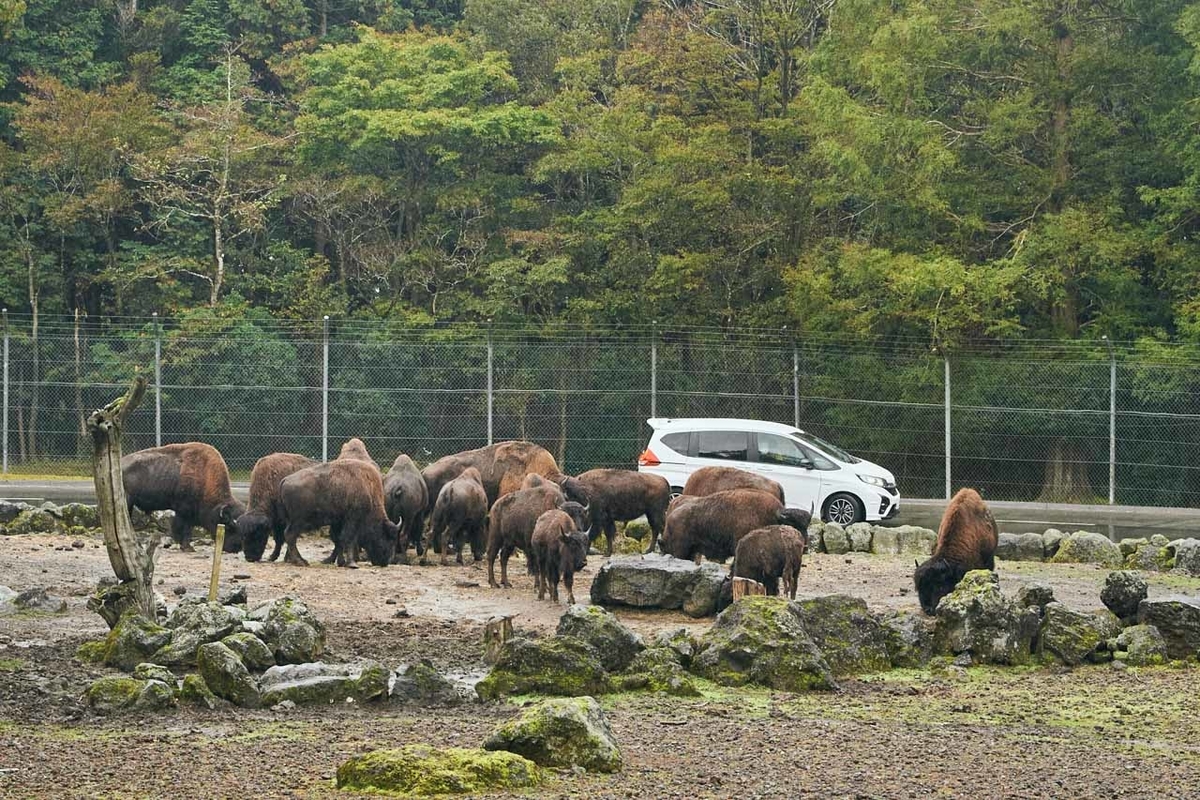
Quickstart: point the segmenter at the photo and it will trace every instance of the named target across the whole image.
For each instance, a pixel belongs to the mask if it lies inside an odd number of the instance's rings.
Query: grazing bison
[[[436,501],[431,519],[430,546],[440,552],[442,566],[446,564],[449,543],[453,541],[457,554],[456,563],[463,564],[463,550],[466,542],[470,541],[474,560],[480,560],[482,551],[481,542],[488,518],[487,498],[478,470],[470,466],[456,478],[443,486]]]
[[[261,561],[269,536],[274,535],[275,546],[269,560],[274,561],[279,557],[283,545],[286,522],[279,499],[280,482],[287,476],[319,463],[305,456],[291,453],[277,453],[258,459],[251,472],[248,509],[236,520],[237,533],[241,541],[245,559],[250,562]]]
[[[701,554],[709,560],[722,561],[734,555],[738,541],[751,530],[773,524],[790,525],[806,535],[811,516],[809,511],[787,508],[774,496],[754,489],[735,489],[716,493],[679,506],[668,515],[662,542],[662,552],[679,558],[692,559]]]
[[[732,576],[746,578],[762,583],[768,595],[778,596],[782,577],[784,593],[794,601],[806,543],[806,535],[789,525],[772,525],[750,531],[741,538],[736,547]]]
[[[531,545],[529,554],[530,568],[534,575],[539,600],[543,600],[548,587],[552,602],[558,603],[558,585],[560,578],[567,590],[567,604],[574,604],[573,585],[574,573],[586,567],[586,559],[589,546],[588,535],[578,529],[577,520],[565,510],[555,509],[544,513],[537,519],[531,539]]]
[[[378,465],[370,455],[361,439],[355,437],[345,442],[341,448],[337,460],[354,460],[366,462],[374,466],[378,469]]]
[[[528,442],[516,441],[500,443],[444,457],[427,466],[422,472],[427,488],[429,502],[434,503],[442,487],[468,467],[475,467],[480,473],[489,504],[493,505],[501,497],[518,490],[528,474],[539,474],[562,486],[569,499],[585,504],[587,500],[577,482],[562,473],[552,455],[542,447]]]
[[[283,479],[280,485],[280,499],[287,523],[284,534],[287,545],[285,562],[303,566],[308,564],[297,549],[297,538],[301,532],[316,530],[325,525],[330,526],[330,535],[336,545],[334,553],[327,561],[336,560],[348,567],[355,568],[359,544],[365,546],[370,562],[377,566],[388,566],[394,554],[399,530],[387,517],[383,499],[382,483],[378,468],[360,461],[341,459],[300,470]]]
[[[998,540],[998,530],[994,517],[976,490],[963,488],[951,499],[943,516],[932,556],[924,564],[918,564],[914,573],[914,580],[922,609],[926,614],[933,615],[941,599],[953,589],[967,572],[976,569],[994,570],[994,555]]]
[[[135,507],[147,512],[162,510],[174,510],[171,535],[183,551],[192,551],[190,536],[193,527],[201,527],[214,537],[218,523],[226,525],[228,534],[224,546],[225,552],[236,552],[241,546],[234,524],[246,509],[232,494],[228,469],[220,453],[210,445],[199,443],[184,443],[146,449],[124,456],[121,461],[123,482],[130,511]]]
[[[488,520],[487,551],[489,585],[495,588],[494,565],[498,554],[501,562],[501,586],[510,587],[507,577],[507,563],[513,551],[519,548],[529,560],[530,541],[537,519],[547,511],[568,506],[562,491],[552,483],[516,491],[501,497],[492,505]],[[579,529],[586,530],[587,507],[571,502],[571,508],[580,518]]]
[[[625,522],[645,515],[653,533],[647,551],[652,553],[665,524],[670,497],[670,483],[661,476],[620,469],[595,469],[580,474],[577,479],[583,486],[589,499],[589,509],[592,526],[588,533],[593,541],[602,533],[607,539],[607,555],[612,556],[617,521]]]
[[[747,471],[731,467],[710,466],[699,469],[688,478],[682,494],[692,496],[704,496],[735,489],[755,489],[774,495],[781,503],[785,502],[783,488],[778,482]]]
[[[400,534],[395,558],[400,561],[404,558],[409,543],[415,544],[419,556],[425,554],[422,538],[428,500],[426,486],[420,472],[409,456],[401,454],[397,457],[388,473],[382,478],[386,510],[389,518],[400,526]]]

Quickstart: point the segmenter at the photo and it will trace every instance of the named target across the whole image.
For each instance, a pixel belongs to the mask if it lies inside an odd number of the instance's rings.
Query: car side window
[[[833,471],[838,469],[837,465],[815,451],[803,446],[800,446],[805,455],[813,464],[815,469],[826,471]]]
[[[662,437],[663,444],[674,452],[684,456],[688,455],[688,449],[690,433],[686,432],[679,432],[666,435]]]
[[[757,433],[757,440],[758,459],[759,463],[793,466],[804,466],[805,460],[809,458],[802,447],[797,443],[789,438],[778,435],[765,433]]]
[[[744,432],[720,431],[703,431],[698,433],[698,442],[696,452],[696,457],[716,459],[746,461],[748,457],[748,434]]]

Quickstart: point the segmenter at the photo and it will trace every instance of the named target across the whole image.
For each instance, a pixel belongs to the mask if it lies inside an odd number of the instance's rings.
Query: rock
[[[227,702],[214,695],[201,676],[197,674],[186,674],[183,679],[178,695],[179,702],[190,705],[201,706],[213,711]]]
[[[256,672],[260,672],[276,665],[274,657],[270,650],[264,642],[252,633],[243,631],[225,637],[220,641],[236,653],[249,670]]]
[[[243,707],[256,708],[261,705],[261,694],[258,686],[237,654],[227,646],[219,642],[201,644],[197,651],[197,661],[200,675],[208,687],[216,696]]]
[[[219,595],[219,603],[224,606],[245,606],[248,601],[248,596],[246,586],[238,586],[227,590],[223,593]]]
[[[1151,666],[1164,664],[1168,657],[1168,651],[1165,639],[1155,626],[1149,625],[1135,625],[1124,629],[1111,644],[1114,656],[1131,666]]]
[[[1155,572],[1168,571],[1172,565],[1172,552],[1170,548],[1153,543],[1149,543],[1139,547],[1136,551],[1125,558],[1123,563],[1128,569]]]
[[[813,520],[810,524],[807,530],[807,535],[808,541],[806,547],[806,552],[817,553],[822,553],[826,552],[825,546],[823,538],[825,524],[817,518]]]
[[[149,620],[133,611],[128,611],[120,618],[105,640],[104,663],[129,672],[140,663],[153,660],[152,656],[171,640],[171,631]]]
[[[65,526],[69,528],[78,527],[91,530],[97,529],[101,526],[97,507],[78,503],[68,503],[60,508],[60,516]]]
[[[714,564],[697,565],[693,562],[655,553],[641,556],[614,556],[601,566],[591,586],[591,600],[593,604],[609,607],[624,606],[645,608],[682,609],[694,617],[713,613],[720,582],[724,576],[724,571]]]
[[[183,597],[187,592],[187,587],[182,585],[177,586],[173,587],[172,592],[175,596],[179,597]]]
[[[515,694],[537,694],[571,696],[597,695],[609,692],[612,688],[611,682],[601,663],[599,654],[591,646],[571,637],[556,637],[546,640],[534,640],[518,637],[507,641],[501,648],[496,662],[487,676],[475,686],[480,698],[487,700]]]
[[[61,532],[64,528],[63,524],[56,514],[44,508],[28,508],[23,510],[12,520],[5,525],[7,535],[20,535],[42,533],[54,533]]]
[[[1122,571],[1109,572],[1100,597],[1106,608],[1122,620],[1131,620],[1136,617],[1140,602],[1148,597],[1148,583],[1138,572]]]
[[[639,652],[645,648],[642,638],[627,628],[613,614],[598,606],[571,605],[560,619],[556,632],[557,636],[571,636],[590,645],[599,653],[602,666],[610,672],[618,672],[625,669]]]
[[[1036,609],[1025,608],[1001,594],[996,575],[988,570],[975,570],[968,573],[950,594],[943,598],[937,607],[934,634],[934,652],[956,655],[970,653],[973,663],[1016,665],[1030,661],[1032,641],[1038,630],[1038,613]]]
[[[848,537],[851,551],[867,553],[872,552],[872,526],[868,523],[862,522],[852,524],[845,529],[845,532]]]
[[[1067,537],[1062,531],[1052,528],[1046,530],[1042,535],[1045,558],[1050,561],[1060,548],[1061,542]]]
[[[697,697],[702,695],[682,665],[679,653],[668,647],[654,647],[641,651],[629,666],[626,675],[621,676],[620,684],[623,691],[647,691],[679,697]]]
[[[1000,533],[995,557],[1002,560],[1013,561],[1032,561],[1039,562],[1044,560],[1044,542],[1042,534],[1032,533],[1017,534],[1005,533]]]
[[[1044,658],[1052,657],[1069,666],[1076,666],[1086,661],[1095,662],[1106,660],[1108,640],[1117,636],[1121,630],[1118,620],[1108,611],[1090,614],[1070,610],[1062,603],[1054,602],[1046,605],[1038,636],[1037,653]]]
[[[391,672],[377,662],[366,661],[353,664],[325,664],[321,662],[293,665],[273,666],[265,672],[260,681],[263,704],[270,707],[289,699],[297,705],[326,705],[351,699],[357,702],[365,702],[387,696]]]
[[[1172,542],[1169,548],[1173,554],[1174,561],[1173,572],[1194,576],[1200,576],[1200,539],[1189,538]]]
[[[219,641],[240,628],[240,619],[218,603],[203,602],[198,598],[190,602],[185,600],[179,604],[166,623],[172,631],[170,643],[157,652],[152,659],[156,663],[172,666],[194,666],[197,662],[197,650],[203,644]]]
[[[700,650],[690,666],[693,672],[723,685],[735,686],[754,683],[785,691],[800,691],[835,688],[833,675],[828,664],[801,624],[800,609],[784,598],[754,596],[742,598],[720,614],[712,627],[700,640]]]
[[[689,666],[698,648],[698,644],[695,638],[687,628],[679,628],[671,631],[660,631],[655,637],[654,642],[655,646],[669,648],[678,655],[680,663],[685,667]]]
[[[12,599],[12,605],[15,609],[28,612],[61,614],[67,612],[67,604],[64,599],[51,595],[43,588],[32,588],[21,592]]]
[[[418,663],[401,665],[396,672],[390,695],[391,702],[427,707],[436,706],[451,706],[461,704],[464,700],[452,683],[442,675],[426,660]]]
[[[169,684],[158,680],[145,680],[134,701],[133,709],[137,711],[157,711],[175,707],[177,703],[174,679]]]
[[[1136,552],[1140,547],[1149,545],[1149,540],[1144,537],[1139,538],[1124,538],[1118,541],[1118,546],[1121,552],[1122,556],[1126,558]]]
[[[803,627],[818,649],[835,676],[886,671],[892,666],[887,646],[887,635],[877,619],[869,612],[864,599],[836,594],[796,602]]]
[[[18,502],[0,501],[0,525],[6,526],[14,520],[24,511],[32,509],[34,507],[22,502]]]
[[[843,554],[851,551],[851,540],[845,529],[837,523],[829,522],[824,524],[822,535],[825,551],[831,554]]]
[[[887,655],[891,666],[899,668],[921,668],[928,664],[932,654],[933,621],[921,613],[909,611],[890,611],[881,615],[879,622],[882,628]]]
[[[626,538],[641,542],[653,533],[651,527],[646,519],[641,519],[628,522],[624,525],[623,535]]]
[[[88,706],[101,713],[108,713],[132,707],[147,681],[120,676],[106,676],[93,681],[85,691],[84,696]]]
[[[1167,654],[1173,659],[1190,659],[1200,654],[1200,600],[1193,597],[1174,596],[1162,598],[1146,599],[1139,604],[1137,621],[1143,625],[1152,625],[1157,628],[1165,642]]]
[[[883,555],[904,555],[919,558],[926,558],[931,555],[936,541],[936,532],[926,528],[908,525],[893,527],[877,525],[872,528],[872,552]]]
[[[82,549],[86,546],[84,541],[80,540],[76,540],[71,543],[71,547],[74,549]]]
[[[105,655],[107,648],[107,644],[105,640],[100,640],[96,641],[86,641],[79,645],[74,656],[82,663],[95,664],[99,664],[104,662]]]
[[[135,679],[144,680],[153,680],[158,681],[173,687],[177,686],[177,680],[174,674],[170,670],[163,666],[148,662],[144,662],[136,666],[132,674]]]
[[[1088,563],[1097,564],[1113,569],[1120,569],[1124,563],[1118,546],[1103,535],[1087,531],[1077,531],[1061,541],[1058,548],[1051,561],[1055,563]]]
[[[1150,537],[1150,544],[1157,547],[1166,547],[1171,543],[1164,534],[1155,534]]]
[[[607,719],[598,703],[591,697],[574,697],[544,700],[524,710],[517,719],[501,725],[485,740],[483,747],[488,750],[513,752],[543,767],[562,768],[580,767],[591,772],[617,773],[622,767],[622,757]]]
[[[249,621],[261,621],[264,627],[257,633],[271,649],[278,664],[302,664],[316,661],[324,652],[326,634],[324,626],[301,600],[293,597],[283,597],[258,606],[248,616]]]
[[[397,749],[375,751],[352,757],[337,768],[336,788],[364,792],[377,792],[415,796],[431,796],[453,794],[473,794],[530,789],[544,781],[541,771],[533,762],[513,753],[453,748],[435,748],[421,743]]]
[[[1039,581],[1033,581],[1019,587],[1016,596],[1016,601],[1019,606],[1038,609],[1040,613],[1045,606],[1054,601],[1053,589],[1050,585]]]

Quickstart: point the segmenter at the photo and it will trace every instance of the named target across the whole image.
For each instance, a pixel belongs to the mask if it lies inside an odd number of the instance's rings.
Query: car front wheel
[[[838,523],[842,527],[865,520],[865,511],[861,502],[857,497],[843,492],[830,497],[825,506],[823,517],[824,521]]]

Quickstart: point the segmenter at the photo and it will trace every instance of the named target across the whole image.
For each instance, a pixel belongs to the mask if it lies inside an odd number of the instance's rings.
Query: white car
[[[878,521],[894,517],[899,511],[899,496],[893,473],[878,465],[858,458],[828,442],[789,425],[752,420],[709,418],[672,419],[652,418],[646,421],[654,431],[647,448],[639,459],[639,471],[660,475],[670,482],[673,492],[681,492],[690,474],[705,466],[735,467],[770,478],[783,486],[786,506],[818,510],[821,519],[845,525],[861,521]]]

